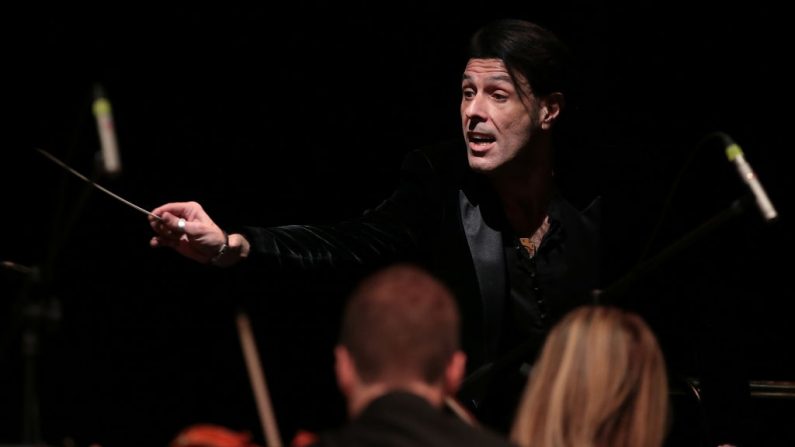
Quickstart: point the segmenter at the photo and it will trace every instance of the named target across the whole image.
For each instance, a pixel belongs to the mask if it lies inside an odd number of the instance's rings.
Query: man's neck
[[[547,211],[553,188],[551,167],[545,165],[527,169],[521,172],[514,172],[496,176],[491,179],[495,190],[503,206],[506,218],[515,232],[521,236],[530,236],[541,226],[547,216]]]
[[[412,381],[399,384],[390,384],[381,382],[369,384],[361,384],[355,388],[348,398],[348,410],[350,418],[355,418],[373,401],[390,392],[401,391],[414,394],[428,401],[432,406],[441,408],[444,402],[445,394],[441,386],[433,385],[428,384],[422,381]]]

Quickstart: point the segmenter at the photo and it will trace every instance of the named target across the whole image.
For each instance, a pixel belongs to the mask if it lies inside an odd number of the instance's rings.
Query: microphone
[[[738,172],[743,180],[750,188],[753,194],[758,207],[765,221],[771,222],[777,218],[778,214],[758,179],[754,171],[745,159],[742,151],[739,145],[726,135],[722,134],[721,136],[726,146],[725,150],[728,160],[736,166]]]
[[[112,177],[118,175],[121,170],[121,164],[118,146],[115,133],[113,117],[110,103],[106,96],[102,87],[95,84],[93,93],[94,99],[92,107],[96,122],[100,141],[101,149],[102,169],[103,173]]]

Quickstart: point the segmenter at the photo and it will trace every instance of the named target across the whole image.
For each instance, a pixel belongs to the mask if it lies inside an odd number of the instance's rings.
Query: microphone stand
[[[50,290],[58,257],[81,214],[93,189],[91,183],[97,180],[102,172],[97,157],[91,182],[85,184],[70,214],[63,217],[67,176],[63,173],[63,181],[58,189],[60,201],[53,222],[49,248],[42,266],[27,267],[8,261],[2,261],[2,267],[25,274],[26,280],[18,296],[16,306],[20,317],[14,332],[21,329],[21,350],[24,362],[23,379],[22,426],[21,441],[23,446],[44,446],[40,409],[40,398],[37,385],[39,373],[38,368],[44,328],[52,328],[62,320],[61,302]]]
[[[45,289],[39,266],[30,267],[9,261],[1,261],[0,266],[25,276],[16,299],[12,305],[12,314],[16,321],[12,322],[3,340],[12,340],[16,334],[20,335],[19,344],[22,356],[22,424],[21,441],[27,445],[42,445],[42,436],[38,390],[36,386],[39,372],[38,365],[43,331],[53,329],[61,319],[61,308],[59,300]],[[7,348],[3,342],[3,352]]]
[[[657,255],[638,264],[628,273],[604,290],[597,290],[593,291],[594,304],[612,304],[633,285],[667,261],[705,237],[713,231],[743,213],[753,203],[753,199],[750,195],[746,195],[733,202],[726,208],[661,251]]]
[[[44,267],[40,272],[38,267],[33,267],[33,274],[29,275],[33,291],[22,296],[23,308],[22,317],[26,324],[22,337],[22,350],[25,361],[25,380],[23,408],[23,423],[22,442],[26,445],[43,446],[43,433],[39,408],[39,396],[37,388],[38,376],[38,360],[40,356],[40,345],[43,339],[43,330],[46,325],[52,326],[62,320],[61,303],[57,296],[50,292],[57,260],[71,233],[75,227],[93,189],[88,182],[84,187],[72,211],[63,221],[61,234],[57,234],[58,224],[53,229],[53,235]],[[92,175],[92,182],[99,178],[99,170]]]

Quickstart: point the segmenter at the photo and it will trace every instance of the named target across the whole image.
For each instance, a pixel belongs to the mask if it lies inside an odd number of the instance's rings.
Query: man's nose
[[[485,110],[483,104],[483,99],[480,95],[476,95],[468,101],[464,109],[465,116],[469,121],[471,126],[476,123],[481,122],[486,120],[486,115]]]

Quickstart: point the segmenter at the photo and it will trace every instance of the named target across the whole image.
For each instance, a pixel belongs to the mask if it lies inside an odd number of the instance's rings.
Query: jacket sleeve
[[[366,211],[360,217],[329,225],[293,225],[274,227],[244,227],[241,231],[251,244],[251,252],[248,262],[270,266],[305,269],[358,266],[410,259],[417,255],[434,228],[442,217],[441,189],[439,177],[427,156],[421,150],[414,150],[406,156],[401,168],[398,186],[390,196],[376,207]]]

